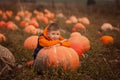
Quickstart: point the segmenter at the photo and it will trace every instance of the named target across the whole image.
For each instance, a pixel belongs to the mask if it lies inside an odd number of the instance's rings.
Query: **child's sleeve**
[[[64,41],[60,43],[62,46],[70,47],[70,42],[68,41]],[[60,40],[64,40],[65,39],[61,36],[60,35]]]
[[[70,47],[70,42],[69,41],[66,41],[59,43],[63,46]]]
[[[60,42],[60,40],[54,40],[50,41],[45,38],[44,36],[40,36],[39,39],[39,44],[44,47],[47,47],[52,46],[56,44],[59,44]]]

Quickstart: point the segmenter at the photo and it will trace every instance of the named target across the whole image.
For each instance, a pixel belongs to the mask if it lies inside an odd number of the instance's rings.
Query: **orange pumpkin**
[[[2,18],[3,20],[7,20],[8,18],[6,14],[4,13],[3,12]]]
[[[38,37],[39,36],[31,36],[27,38],[24,42],[24,48],[28,50],[31,49],[35,49],[37,47]]]
[[[70,37],[77,37],[75,36],[79,37],[77,36],[81,37],[82,36],[79,32],[75,32],[71,34],[70,33]]]
[[[25,27],[28,23],[27,22],[23,20],[23,21],[20,22],[20,26],[23,27]]]
[[[83,53],[84,49],[83,46],[81,44],[75,43],[71,43],[71,48],[73,48],[77,53],[80,58],[82,56],[84,52]]]
[[[35,26],[35,28],[38,28],[39,26],[38,22],[34,19],[33,19],[27,24]]]
[[[24,32],[31,34],[36,34],[36,28],[32,25],[27,25],[24,30]]]
[[[6,28],[10,30],[18,30],[19,29],[17,25],[11,21],[10,21],[6,23]]]
[[[2,9],[1,11],[0,9],[0,15],[4,14],[3,13]]]
[[[48,68],[52,66],[56,68],[59,67],[63,67],[65,71],[66,70],[71,70],[78,69],[79,65],[80,65],[79,58],[76,52],[71,48],[66,47],[62,46],[54,46],[50,47],[47,47],[40,50],[36,58],[34,67],[36,68],[34,69],[41,70],[46,70],[44,69]]]
[[[49,13],[44,14],[44,16],[50,19],[53,19],[55,17],[54,13],[49,12]]]
[[[46,24],[50,23],[49,22],[48,18],[46,17],[42,17],[41,16],[40,21]]]
[[[20,21],[21,18],[19,16],[15,16],[15,19],[16,21]]]
[[[103,36],[100,38],[100,42],[101,40],[103,44],[106,45],[114,43],[114,38],[111,36],[109,36],[105,35],[107,36]]]
[[[85,30],[86,29],[84,25],[80,23],[76,23],[74,26],[74,28],[82,30]]]
[[[5,35],[0,33],[0,42],[6,41],[6,37],[4,36]]]
[[[6,23],[4,21],[0,21],[0,28],[3,28],[4,27]]]
[[[71,24],[72,23],[71,20],[66,20],[65,23],[67,24]]]
[[[10,11],[6,11],[6,15],[10,18],[12,17],[13,13],[13,12],[9,10]]]
[[[70,16],[69,20],[73,23],[77,23],[78,21],[76,17],[77,16]]]
[[[86,17],[81,17],[83,18],[79,18],[78,20],[81,24],[82,23],[86,25],[89,25],[90,23],[89,19]]]
[[[84,52],[89,50],[90,48],[90,43],[88,39],[84,36],[83,36],[77,32],[73,32],[72,34],[71,32],[71,35],[69,39],[67,40],[69,40],[71,44],[71,48],[73,48],[78,54],[80,58]],[[76,34],[77,34],[77,35],[76,36]]]

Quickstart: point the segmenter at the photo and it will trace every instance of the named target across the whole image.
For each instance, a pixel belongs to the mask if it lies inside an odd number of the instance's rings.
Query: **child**
[[[58,45],[69,47],[70,47],[70,42],[69,42],[61,36],[60,32],[60,28],[57,23],[52,23],[47,27],[46,27],[43,33],[43,34],[40,35],[38,39],[38,42],[37,47],[34,51],[34,54],[33,55],[35,60],[38,53],[43,47],[47,47],[51,46]]]
[[[69,42],[60,35],[60,29],[58,25],[59,24],[53,23],[51,23],[48,27],[47,26],[43,32],[44,33],[40,35],[38,39],[38,43],[36,49],[34,51],[34,55],[33,53],[34,58],[35,59],[27,62],[27,64],[28,66],[33,64],[35,62],[33,61],[35,60],[38,53],[43,47],[48,47],[56,45],[67,46],[65,47],[70,47],[70,42]]]

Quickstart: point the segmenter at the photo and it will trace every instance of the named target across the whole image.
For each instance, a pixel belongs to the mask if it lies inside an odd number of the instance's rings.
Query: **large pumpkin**
[[[80,65],[79,58],[76,52],[71,48],[66,47],[62,46],[53,46],[51,47],[47,47],[40,50],[36,58],[34,66],[36,70],[44,70],[52,66],[56,68],[59,67],[63,67],[64,70],[73,70],[78,69],[79,65]]]
[[[105,35],[107,36],[103,36],[100,38],[100,42],[101,40],[104,45],[112,44],[114,42],[114,38],[111,36],[109,36]]]
[[[27,38],[24,42],[24,48],[27,49],[35,49],[37,47],[38,37],[39,36],[31,36]]]
[[[79,57],[81,57],[83,53],[89,50],[90,48],[90,43],[87,37],[83,36],[78,32],[74,32],[72,33],[71,34],[71,35],[69,39],[67,40],[69,40],[71,44],[71,48],[72,48],[78,53]]]

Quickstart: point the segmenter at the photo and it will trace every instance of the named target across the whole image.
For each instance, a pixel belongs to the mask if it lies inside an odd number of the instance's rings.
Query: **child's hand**
[[[62,40],[59,42],[64,42],[68,40],[66,39]]]
[[[55,44],[57,45],[53,45],[56,46],[60,46],[60,44]]]

